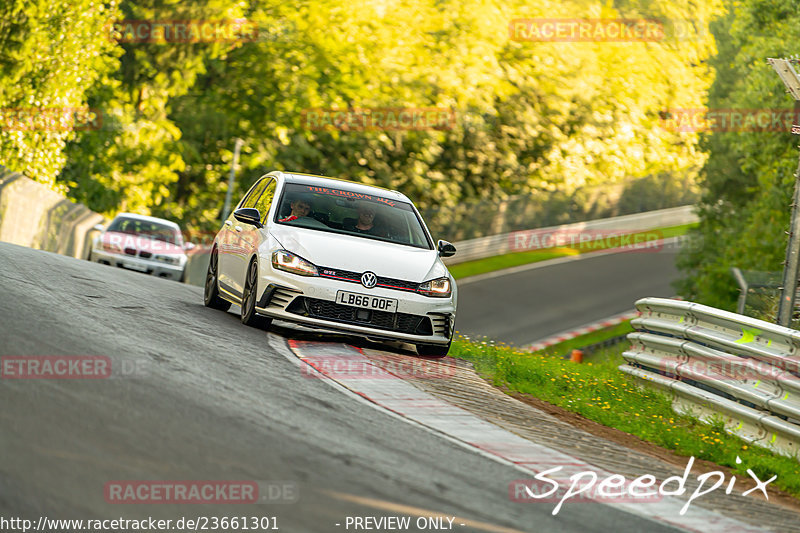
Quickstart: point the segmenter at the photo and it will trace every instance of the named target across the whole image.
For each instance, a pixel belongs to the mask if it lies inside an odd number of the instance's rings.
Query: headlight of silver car
[[[122,248],[119,244],[108,242],[101,241],[101,246],[104,251],[114,253],[121,253],[123,252]]]
[[[177,255],[157,255],[153,258],[158,261],[163,262],[168,264],[177,265],[181,263],[181,256]]]
[[[285,250],[278,250],[272,253],[272,264],[274,268],[303,276],[317,276],[318,272],[316,266],[309,262]]]
[[[451,296],[451,284],[448,276],[421,283],[416,291],[426,296],[446,298]]]

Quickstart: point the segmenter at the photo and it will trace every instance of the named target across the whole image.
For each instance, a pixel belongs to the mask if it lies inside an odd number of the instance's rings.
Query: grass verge
[[[625,335],[634,331],[629,319],[614,326],[597,330],[547,347],[539,351],[542,355],[557,356],[564,356],[570,354],[573,349],[580,349],[590,345]]]
[[[606,246],[602,240],[596,243],[586,243],[582,246],[578,245],[571,247],[560,247],[511,253],[452,265],[447,268],[456,279],[462,278],[551,259],[612,248],[614,246]],[[688,224],[640,232],[631,234],[632,238],[639,236],[643,238],[644,242],[683,235],[696,224]]]
[[[749,480],[747,469],[751,468],[762,480],[777,475],[773,484],[796,497],[800,497],[800,463],[795,459],[777,455],[768,450],[754,446],[724,431],[721,421],[709,426],[690,416],[675,413],[667,396],[657,391],[639,388],[634,380],[616,369],[623,361],[620,353],[628,346],[625,342],[602,351],[590,363],[576,364],[555,356],[527,352],[500,344],[458,337],[454,341],[449,355],[472,362],[477,372],[498,386],[512,391],[530,395],[578,414],[593,421],[631,434],[683,456],[692,456],[726,466]],[[741,464],[735,463],[738,455],[742,460]]]

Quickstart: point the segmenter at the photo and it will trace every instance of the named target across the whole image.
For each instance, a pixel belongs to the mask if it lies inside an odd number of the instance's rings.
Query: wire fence
[[[776,322],[777,314],[782,291],[783,275],[781,271],[764,271],[742,270],[734,267],[730,270],[741,292],[737,304],[737,313],[769,322]],[[800,329],[800,289],[797,290],[795,302],[795,307],[790,325],[793,329]]]

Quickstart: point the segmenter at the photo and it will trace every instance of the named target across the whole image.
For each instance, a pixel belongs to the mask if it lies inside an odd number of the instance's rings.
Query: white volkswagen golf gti
[[[260,178],[247,193],[216,235],[211,250],[205,286],[205,306],[226,311],[233,304],[241,305],[241,319],[244,324],[266,327],[275,319],[374,338],[414,343],[420,356],[444,357],[448,352],[453,334],[457,299],[456,284],[441,259],[455,254],[455,246],[445,241],[434,242],[418,211],[407,197],[398,192],[339,179],[274,171]]]

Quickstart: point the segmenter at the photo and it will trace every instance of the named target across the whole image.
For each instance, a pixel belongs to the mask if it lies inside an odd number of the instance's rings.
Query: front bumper
[[[175,280],[180,280],[183,275],[185,265],[171,265],[150,259],[145,259],[138,257],[125,254],[119,254],[108,252],[104,250],[92,249],[92,260],[99,263],[135,271],[168,279]]]
[[[256,307],[257,313],[277,319],[293,322],[306,326],[339,331],[370,337],[395,340],[419,344],[448,344],[452,336],[456,311],[454,298],[431,298],[413,292],[380,288],[367,289],[359,284],[319,277],[304,277],[273,270],[270,265],[267,272],[261,276],[259,286],[264,288]],[[335,303],[338,290],[398,300],[397,313],[390,313],[376,310],[358,313],[359,308]]]

